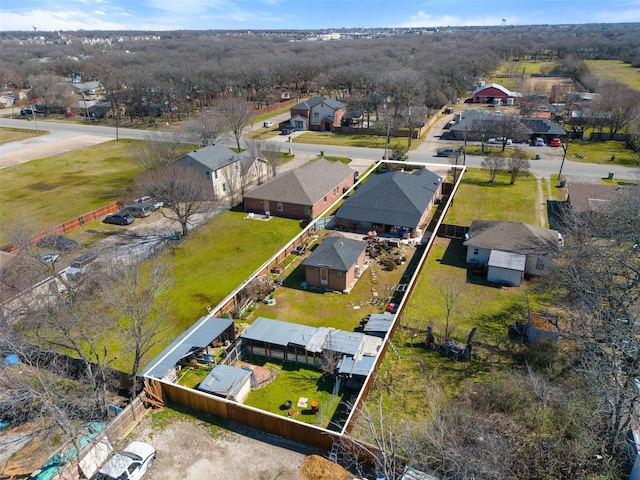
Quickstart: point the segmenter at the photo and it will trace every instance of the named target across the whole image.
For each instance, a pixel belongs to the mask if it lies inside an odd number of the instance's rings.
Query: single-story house
[[[396,171],[371,176],[349,196],[336,212],[336,228],[366,232],[375,231],[379,234],[388,234],[414,238],[422,235],[421,227],[425,224],[431,209],[442,193],[442,177],[425,168],[421,168],[412,172]]]
[[[478,140],[483,136],[503,136],[501,129],[500,122],[503,121],[503,117],[489,114],[487,112],[475,109],[471,109],[459,114],[457,122],[449,128],[449,138],[462,140],[466,136],[469,141]],[[539,137],[543,138],[547,141],[555,137],[561,137],[566,136],[565,130],[558,124],[548,119],[531,117],[518,119],[519,123],[512,133],[514,142],[527,142],[535,138]]]
[[[243,350],[251,354],[287,361],[301,363],[317,367],[321,365],[324,353],[335,354],[339,357],[336,367],[336,373],[349,377],[357,376],[365,378],[371,371],[382,345],[382,339],[359,332],[350,332],[324,327],[313,327],[271,319],[259,317],[240,335]]]
[[[511,105],[520,101],[522,94],[517,92],[512,92],[500,85],[495,83],[477,87],[472,93],[473,103],[486,103],[493,104],[494,100],[500,100],[501,104]]]
[[[70,87],[73,89],[74,93],[81,95],[96,95],[105,91],[102,85],[99,81],[90,81],[88,82],[77,82],[69,83]]]
[[[614,200],[619,194],[621,187],[617,186],[586,184],[576,184],[570,183],[568,186],[567,204],[575,214],[581,216],[597,214],[597,212]]]
[[[208,180],[211,184],[215,195],[218,199],[228,198],[233,205],[240,202],[242,193],[258,183],[270,171],[267,164],[266,160],[260,157],[254,159],[247,151],[239,154],[222,145],[211,145],[186,154],[174,161],[173,165],[193,169]]]
[[[243,196],[245,212],[262,213],[269,212],[273,215],[291,218],[306,219],[314,219],[355,183],[355,173],[351,168],[340,162],[330,162],[321,158],[302,167],[285,172],[258,186]]]
[[[203,381],[199,384],[198,389],[226,399],[242,403],[247,399],[251,391],[251,380],[253,374],[251,370],[220,364],[213,368]]]
[[[312,97],[296,105],[291,108],[291,119],[288,124],[296,130],[327,131],[333,131],[341,126],[342,119],[347,110],[347,104],[339,101],[320,96],[316,97]]]
[[[192,359],[208,364],[217,349],[222,348],[226,345],[235,341],[235,329],[233,320],[206,316],[200,319],[176,339],[142,370],[141,376],[167,380],[175,383],[177,376],[177,371],[181,368],[179,364],[187,362]]]
[[[558,253],[561,247],[561,235],[557,231],[519,222],[474,220],[471,225],[463,245],[467,247],[466,262],[471,265],[487,267],[487,279],[492,282],[501,283],[514,286],[519,286],[524,275],[545,275],[549,270],[552,258]]]
[[[326,236],[309,257],[307,257],[301,264],[305,272],[305,282],[307,287],[311,287],[344,292],[349,292],[366,267],[366,254],[367,242],[336,235]]]

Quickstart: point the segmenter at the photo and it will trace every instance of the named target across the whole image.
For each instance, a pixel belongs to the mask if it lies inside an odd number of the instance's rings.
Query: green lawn
[[[28,130],[16,128],[0,128],[0,144],[14,141],[21,140],[32,137],[37,136],[37,132],[33,130]],[[47,133],[46,131],[40,131],[40,135]]]
[[[473,220],[477,219],[518,221],[535,225],[539,223],[536,209],[537,201],[537,182],[533,174],[518,178],[514,185],[509,185],[510,177],[507,172],[499,172],[493,184],[488,182],[489,177],[488,172],[482,169],[475,169],[471,168],[466,171],[459,188],[454,202],[445,219],[445,223],[460,225],[470,225]]]
[[[272,361],[267,362],[261,357],[251,357],[246,360],[251,364],[263,366],[276,373],[276,378],[266,385],[252,391],[244,405],[256,407],[262,410],[288,417],[290,410],[296,420],[316,425],[325,428],[329,428],[329,424],[343,421],[344,405],[339,405],[342,400],[349,401],[356,392],[344,388],[337,396],[333,396],[333,380],[326,377],[318,370],[307,367],[301,364],[289,362],[285,363]],[[316,415],[311,411],[310,404],[313,400],[319,402],[319,410]],[[307,407],[297,407],[299,397],[308,398]],[[284,403],[288,401],[292,402],[290,408]]]
[[[385,146],[386,138],[382,135],[350,135],[336,134],[328,132],[308,132],[292,138],[293,143],[299,143],[323,145],[331,145],[370,148],[378,148],[383,149]],[[390,140],[389,151],[396,145],[407,146],[407,138],[400,138],[392,137]],[[421,139],[413,139],[411,149],[415,149],[421,143]]]
[[[139,168],[131,158],[130,147],[134,140],[120,140],[119,142],[113,141],[47,158],[35,160],[2,170],[2,188],[0,208],[0,219],[7,221],[19,214],[22,220],[33,224],[36,229],[44,229],[80,215],[113,201],[121,199],[130,193],[135,175],[139,172]]]
[[[228,294],[274,254],[287,242],[301,231],[300,221],[274,217],[267,221],[252,220],[247,218],[245,212],[227,212],[191,235],[188,240],[170,252],[171,269],[174,279],[170,296],[172,308],[175,314],[171,322],[172,328],[177,335],[203,315],[207,315],[207,306],[214,307]]]
[[[392,271],[387,271],[376,261],[371,260],[369,268],[365,270],[349,294],[302,289],[300,285],[304,280],[304,271],[299,265],[303,258],[292,255],[292,261],[281,276],[284,280],[284,286],[273,292],[277,305],[260,304],[248,319],[250,322],[261,316],[316,327],[331,327],[342,330],[352,331],[360,326],[360,321],[369,314],[383,312],[387,306],[384,300],[393,294],[392,286],[400,283],[406,264],[400,266]],[[403,246],[403,254],[408,258],[413,255],[414,247]],[[379,296],[374,300],[374,290]],[[375,284],[371,272],[375,272]]]
[[[640,161],[637,154],[626,146],[626,142],[613,141],[595,142],[576,140],[571,140],[568,147],[566,159],[577,162],[631,166],[636,166],[640,165]]]

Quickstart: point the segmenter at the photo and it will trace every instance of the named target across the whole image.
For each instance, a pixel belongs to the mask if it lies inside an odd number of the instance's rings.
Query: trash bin
[[[540,158],[542,157],[538,154],[537,153],[535,159],[538,160],[542,159]]]
[[[566,188],[566,179],[565,181],[564,179],[560,181],[560,186],[564,188],[565,186]]]
[[[320,151],[320,156],[324,157],[322,156],[324,156],[324,151]]]
[[[177,240],[181,240],[182,238],[182,232],[180,231],[176,231],[174,234],[175,239]]]

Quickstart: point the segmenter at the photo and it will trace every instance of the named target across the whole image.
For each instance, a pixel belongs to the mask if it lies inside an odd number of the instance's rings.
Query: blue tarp
[[[4,367],[11,366],[15,366],[19,364],[20,362],[18,356],[15,354],[10,354],[5,357],[3,364]]]

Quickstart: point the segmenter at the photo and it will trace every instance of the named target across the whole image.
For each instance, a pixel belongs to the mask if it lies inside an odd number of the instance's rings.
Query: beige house
[[[243,193],[249,190],[268,178],[270,172],[266,160],[260,157],[254,158],[246,152],[238,154],[223,145],[211,145],[185,155],[176,160],[173,164],[186,168],[192,168],[211,182],[212,188],[217,199],[228,199],[232,207],[241,202]]]

